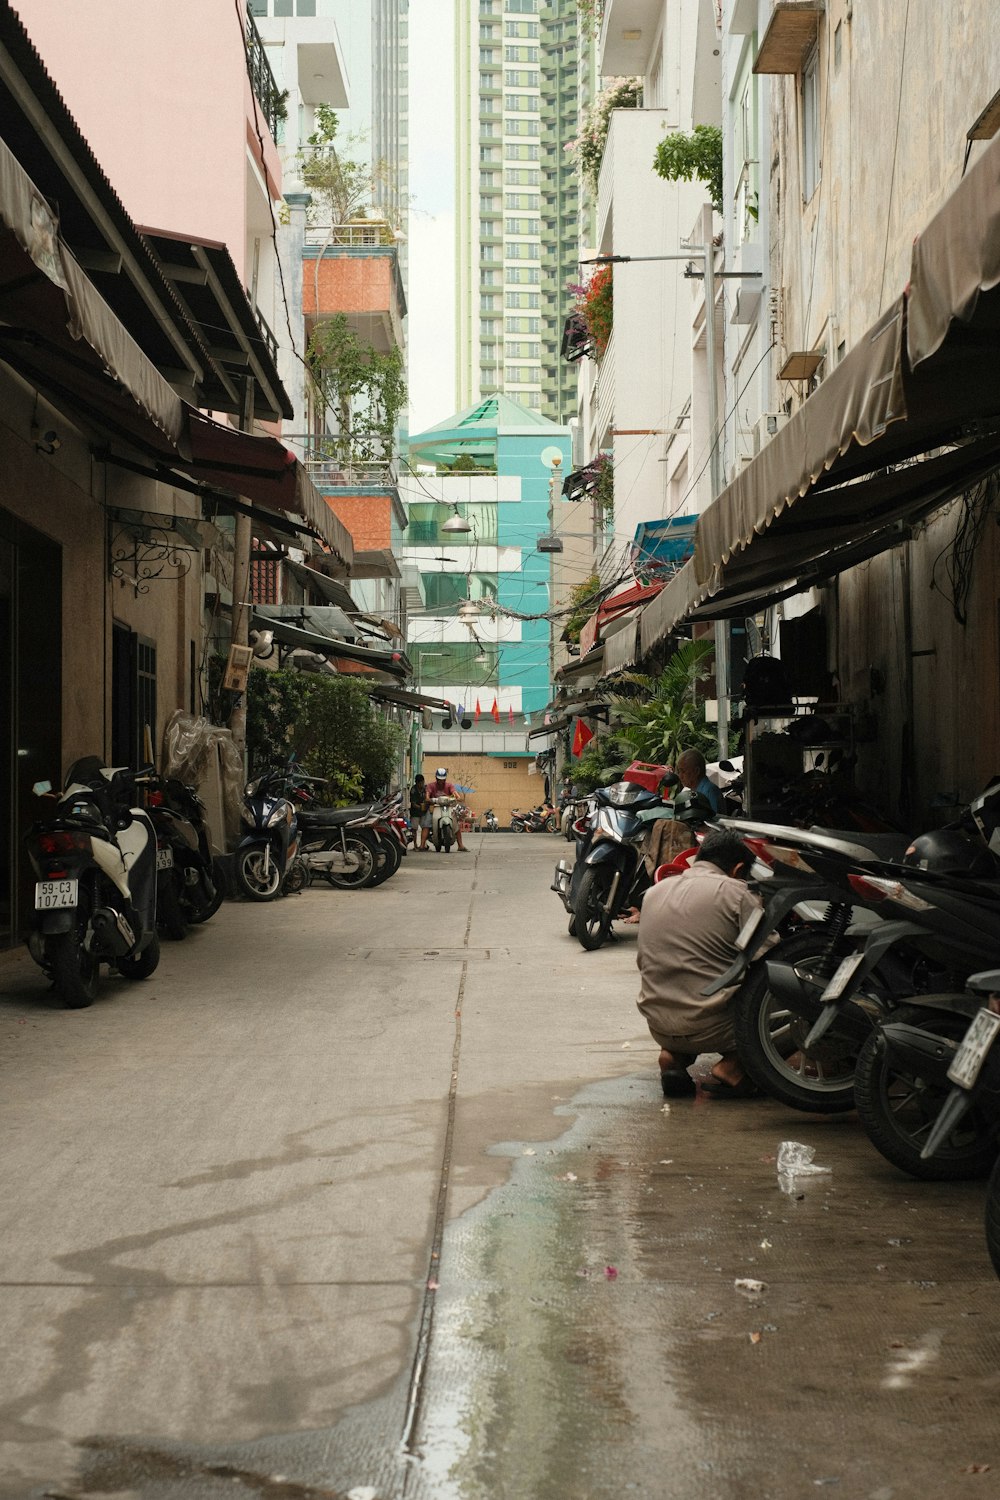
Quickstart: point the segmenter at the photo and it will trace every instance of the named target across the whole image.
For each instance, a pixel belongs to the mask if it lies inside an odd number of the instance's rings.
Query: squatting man
[[[701,1081],[704,1092],[716,1098],[747,1098],[758,1092],[750,1079],[746,1077],[736,1053],[732,1003],[737,985],[706,997],[700,991],[726,971],[738,954],[735,939],[749,916],[763,904],[745,885],[753,857],[737,835],[729,831],[708,832],[691,867],[682,875],[655,884],[644,896],[639,924],[637,962],[641,978],[639,1005],[654,1041],[661,1047],[659,1062],[663,1092],[668,1098],[694,1094],[697,1086],[687,1070],[702,1052],[722,1053],[708,1077]]]

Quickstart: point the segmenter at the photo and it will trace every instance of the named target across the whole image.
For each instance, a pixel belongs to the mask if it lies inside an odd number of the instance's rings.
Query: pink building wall
[[[246,71],[241,29],[244,6],[229,0],[22,0],[12,3],[68,106],[133,220],[140,225],[181,232],[227,244],[241,277],[246,275],[248,212],[248,148],[264,176],[272,200],[280,195],[281,164],[262,113],[259,121],[265,144],[263,164],[254,123],[253,97]]]

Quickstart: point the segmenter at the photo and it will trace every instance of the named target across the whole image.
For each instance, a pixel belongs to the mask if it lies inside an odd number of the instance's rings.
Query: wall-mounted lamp
[[[36,451],[47,456],[51,456],[61,447],[61,439],[55,429],[42,430],[33,424],[31,432]]]

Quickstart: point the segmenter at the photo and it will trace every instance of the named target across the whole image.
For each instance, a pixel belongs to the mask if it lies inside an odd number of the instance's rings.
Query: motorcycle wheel
[[[974,1110],[966,1115],[933,1158],[921,1160],[920,1153],[951,1088],[922,1080],[907,1068],[891,1059],[881,1032],[875,1029],[859,1053],[855,1081],[855,1093],[859,1118],[872,1144],[893,1165],[919,1180],[954,1181],[983,1177],[989,1173],[997,1157],[997,1143]],[[917,1024],[955,1041],[963,1036],[968,1022],[963,1018],[956,1018],[957,1024],[937,1018],[929,1022],[922,1018]]]
[[[576,919],[575,915],[571,915],[568,922],[567,929],[568,933],[571,937],[576,935]]]
[[[552,813],[545,821],[544,827],[546,831],[553,834],[559,832],[559,821],[556,815]]]
[[[49,938],[47,945],[47,963],[56,989],[66,1008],[85,1008],[91,1005],[96,996],[100,965],[98,960],[86,952],[78,942],[75,933],[60,933]]]
[[[271,901],[278,896],[281,885],[281,874],[275,861],[271,860],[265,865],[265,850],[259,846],[250,846],[237,857],[235,870],[238,887],[248,899],[259,902]]]
[[[450,853],[451,847],[453,840],[452,831],[450,827],[446,826],[441,833],[441,841],[439,847],[443,847],[444,852]]]
[[[996,1275],[1000,1278],[1000,1162],[993,1169],[988,1182],[985,1209],[985,1233],[987,1249]]]
[[[789,1107],[811,1113],[840,1113],[854,1108],[854,1082],[857,1042],[838,1036],[835,1027],[809,1057],[799,1050],[810,1028],[770,990],[765,962],[755,963],[735,996],[733,1014],[737,1053],[748,1074],[769,1096]],[[806,971],[822,958],[823,940],[808,932],[787,939],[768,954]]]
[[[149,977],[157,968],[160,957],[159,938],[154,934],[147,947],[137,954],[120,956],[115,961],[115,966],[124,979],[131,981],[138,981]]]
[[[194,888],[186,888],[181,900],[181,907],[187,922],[196,925],[208,921],[219,909],[224,899],[224,889],[222,881],[215,869],[211,875],[202,875]]]
[[[520,834],[526,831],[524,823],[517,821],[512,821],[511,826],[511,832]]]
[[[323,873],[329,884],[337,888],[356,889],[372,884],[378,868],[378,854],[374,843],[360,835],[345,835],[345,849],[349,858],[354,858],[358,861],[354,869],[347,871],[327,871]]]
[[[612,919],[604,907],[610,893],[614,873],[607,865],[596,865],[584,870],[579,881],[573,908],[574,934],[585,949],[591,951],[598,949],[607,939]]]
[[[178,881],[175,869],[171,868],[160,873],[157,883],[157,898],[156,915],[157,927],[170,939],[176,941],[184,939],[187,935],[187,924],[178,893]]]
[[[309,884],[309,872],[308,868],[303,860],[296,858],[289,867],[282,885],[282,894],[298,894]]]
[[[397,841],[391,837],[385,837],[380,842],[380,862],[374,878],[371,883],[373,887],[381,885],[396,874],[402,862],[402,852]]]

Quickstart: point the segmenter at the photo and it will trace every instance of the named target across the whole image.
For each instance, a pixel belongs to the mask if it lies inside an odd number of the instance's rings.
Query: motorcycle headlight
[[[268,828],[274,827],[286,819],[287,815],[287,804],[279,800],[273,807],[268,815],[264,826]]]
[[[602,809],[598,819],[598,829],[600,833],[615,841],[622,842],[623,836],[618,821],[613,812],[607,809]]]
[[[244,805],[241,809],[241,822],[251,827],[256,827],[256,819],[252,812]]]

